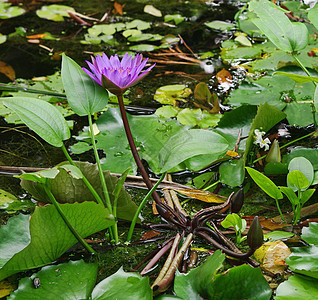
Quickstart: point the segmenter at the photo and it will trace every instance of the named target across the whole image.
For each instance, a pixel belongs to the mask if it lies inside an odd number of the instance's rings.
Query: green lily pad
[[[116,273],[108,277],[99,283],[94,289],[92,293],[92,300],[113,299],[123,299],[132,300],[136,299],[145,300],[149,300],[153,299],[152,294],[152,290],[149,283],[149,276],[142,277],[139,273],[125,272],[121,267]]]
[[[128,23],[126,23],[126,28],[129,29],[136,28],[141,31],[144,30],[149,29],[151,27],[151,23],[137,19],[134,20]]]
[[[144,12],[154,16],[157,17],[162,17],[162,14],[160,10],[156,8],[152,5],[145,5],[144,10]]]
[[[309,227],[304,227],[302,231],[302,235],[301,238],[308,243],[311,244],[318,246],[318,223],[309,222]]]
[[[293,102],[289,104],[288,104],[285,109],[284,111],[287,115],[287,119],[290,125],[292,126],[296,126],[305,127],[311,124],[314,124],[314,120],[318,118],[318,114],[316,111],[315,113],[315,117],[312,110],[312,107],[310,103],[299,103]]]
[[[297,157],[303,157],[309,160],[313,166],[314,170],[318,170],[318,149],[306,148],[298,147],[293,148],[290,153],[284,156],[283,157],[283,162],[287,164],[294,158]]]
[[[215,20],[215,21],[205,23],[206,26],[212,29],[215,29],[223,31],[227,31],[231,30],[235,28],[235,25],[229,22],[227,22]]]
[[[140,30],[134,29],[129,29],[122,32],[123,36],[127,38],[127,37],[139,35],[142,33]]]
[[[7,249],[11,258],[4,264],[0,270],[0,281],[9,276],[18,272],[43,266],[54,261],[72,246],[77,243],[77,240],[71,232],[53,205],[49,205],[45,207],[37,207],[30,220],[30,228],[31,242],[19,252],[15,254],[9,249]],[[84,238],[94,233],[102,230],[114,224],[113,218],[108,211],[103,205],[92,202],[82,202],[84,203],[65,204],[61,204],[61,208],[68,219],[81,236]],[[1,239],[1,244],[6,242],[5,239]],[[1,255],[7,255],[2,250]]]
[[[174,14],[172,15],[168,14],[164,16],[164,21],[167,22],[174,21],[175,25],[177,25],[183,22],[185,18],[179,14]]]
[[[82,260],[78,261],[70,261],[70,262],[57,265],[53,265],[44,267],[38,272],[29,277],[24,278],[20,280],[18,289],[13,292],[7,299],[22,299],[26,300],[45,299],[59,299],[63,294],[63,299],[88,299],[94,286],[97,275],[97,263],[90,264],[86,263]]]
[[[30,242],[29,221],[29,216],[27,215],[20,214],[9,219],[6,225],[1,226],[0,231],[0,269],[12,258],[12,256],[21,251],[26,247],[27,247]]]
[[[5,35],[0,34],[0,44],[5,43],[7,39],[7,36]]]
[[[288,280],[280,284],[276,290],[276,296],[273,298],[276,300],[290,300],[309,299],[313,299],[318,298],[318,290],[317,288],[318,284],[318,280],[310,277],[309,277],[296,274],[288,278]]]
[[[21,7],[15,6],[10,3],[0,2],[0,19],[7,19],[19,16],[25,13],[25,10]]]
[[[142,33],[138,35],[133,35],[128,38],[128,41],[131,42],[138,42],[142,41],[149,40],[152,38],[153,38],[153,34],[147,33]]]
[[[36,205],[30,200],[21,200],[16,197],[10,193],[1,189],[0,190],[0,210],[6,210],[7,213],[12,213],[21,210],[26,210],[34,207]]]
[[[49,180],[50,188],[57,201],[60,203],[73,203],[77,202],[81,203],[85,201],[95,201],[94,197],[81,179],[77,179],[72,176],[70,176],[66,170],[60,168],[59,173],[55,178]],[[136,204],[131,200],[130,196],[123,187],[118,199],[117,216],[120,218],[131,221],[137,209]],[[96,165],[84,162],[75,162],[76,165],[88,180],[103,200],[103,193],[100,182],[99,175]],[[48,202],[47,196],[43,190],[42,186],[33,182],[22,180],[21,185],[25,190],[32,194],[34,198],[43,202]],[[111,176],[108,171],[104,171],[104,175],[112,204],[114,200],[112,193],[118,180],[116,176]],[[67,163],[63,163],[57,166],[61,166],[63,164],[69,164]]]
[[[148,51],[150,52],[156,49],[157,47],[153,45],[147,44],[140,44],[138,45],[130,46],[129,49],[135,51],[142,51],[146,52]]]
[[[88,33],[90,36],[94,36],[96,37],[102,35],[113,35],[116,31],[116,26],[113,24],[97,24],[99,25],[95,25],[88,29]]]
[[[245,171],[244,166],[245,168],[245,163],[243,158],[239,158],[241,159],[236,159],[222,163],[219,168],[220,176],[220,182],[229,186],[233,187],[240,186],[243,182],[245,178]]]
[[[176,101],[180,101],[185,102],[185,98],[186,98],[192,93],[191,89],[187,88],[185,85],[179,84],[175,84],[177,85],[169,85],[163,86],[156,90],[154,97],[154,99],[162,104],[168,104],[175,105]]]
[[[186,274],[180,273],[177,270],[174,285],[174,291],[176,295],[182,299],[187,300],[198,300],[202,299],[201,296],[207,299],[208,297],[208,291],[215,277],[217,270],[221,267],[224,260],[225,260],[225,256],[220,250],[216,250],[213,255],[208,257],[206,261],[198,267],[190,271]]]
[[[38,16],[38,17],[46,19],[53,21],[64,21],[64,17],[70,17],[68,13],[69,11],[71,12],[75,12],[74,8],[73,8],[69,6],[52,4],[53,5],[43,6],[42,5],[41,9],[37,10],[36,13]]]

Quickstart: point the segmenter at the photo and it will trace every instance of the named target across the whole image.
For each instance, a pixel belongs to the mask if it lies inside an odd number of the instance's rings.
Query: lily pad
[[[134,20],[128,23],[126,23],[126,28],[129,29],[136,28],[141,31],[144,30],[149,29],[151,27],[151,23],[137,19]]]
[[[283,157],[283,162],[287,164],[294,158],[297,157],[303,157],[309,160],[313,166],[314,170],[318,170],[318,149],[307,148],[299,147],[294,147],[296,148],[292,149],[290,153],[284,156]]]
[[[94,289],[92,293],[92,300],[113,299],[123,299],[132,300],[136,299],[145,300],[149,300],[153,299],[152,294],[152,290],[149,283],[149,277],[142,277],[139,273],[125,272],[121,267],[116,273],[108,277],[99,283]]]
[[[53,5],[43,6],[42,5],[41,9],[37,10],[36,13],[38,16],[38,17],[46,19],[53,21],[64,21],[64,17],[70,17],[68,13],[69,11],[71,12],[75,12],[74,8],[73,8],[69,6],[52,4]]]
[[[63,295],[63,299],[88,299],[94,286],[97,275],[97,263],[90,264],[86,263],[82,260],[78,261],[71,261],[67,263],[57,265],[47,266],[43,268],[38,272],[29,277],[24,278],[20,280],[18,289],[13,292],[8,299],[22,299],[26,300],[45,299],[60,299],[61,295]],[[39,284],[36,287],[35,284]]]
[[[0,269],[11,259],[13,255],[21,251],[26,247],[27,247],[31,240],[30,236],[29,227],[29,216],[27,215],[20,214],[9,219],[6,225],[1,226],[0,231]]]
[[[187,88],[186,86],[181,84],[176,84],[178,85],[171,85],[163,86],[156,90],[154,97],[154,99],[162,104],[168,104],[175,105],[176,101],[180,101],[185,102],[185,98],[186,98],[192,93],[191,89]]]
[[[179,14],[174,14],[172,15],[168,14],[164,16],[164,20],[165,22],[169,22],[173,20],[175,24],[176,25],[177,25],[184,21],[185,18]]]
[[[229,22],[227,22],[215,20],[215,21],[205,23],[206,26],[212,29],[215,29],[223,31],[228,31],[235,28],[235,25]]]
[[[72,246],[77,243],[77,240],[71,232],[53,205],[43,207],[37,207],[30,220],[30,228],[31,242],[19,252],[15,254],[11,249],[7,249],[8,253],[1,252],[1,255],[7,255],[6,262],[0,270],[0,281],[9,276],[18,272],[43,266],[54,261]],[[94,233],[102,230],[114,224],[113,218],[108,211],[103,205],[92,202],[82,202],[84,203],[65,204],[61,204],[61,208],[68,219],[81,236],[84,238]],[[1,239],[1,244],[6,243],[6,239]]]
[[[10,3],[0,2],[0,19],[7,19],[19,16],[25,13],[25,10],[21,7],[15,6]]]
[[[309,299],[313,299],[318,298],[318,290],[317,288],[318,284],[318,280],[310,277],[294,274],[296,275],[291,276],[288,280],[279,285],[276,291],[276,296],[273,298],[276,300],[290,300]]]
[[[148,51],[150,52],[156,49],[157,47],[153,45],[149,44],[137,44],[139,45],[130,46],[129,49],[135,51],[142,51],[146,52]]]

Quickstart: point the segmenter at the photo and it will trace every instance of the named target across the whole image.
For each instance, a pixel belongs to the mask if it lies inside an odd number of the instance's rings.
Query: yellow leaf
[[[284,242],[280,241],[275,241],[273,242],[269,242],[265,244],[261,247],[255,251],[254,256],[258,261],[262,262],[262,268],[275,274],[280,273],[278,274],[283,274],[283,273],[287,266],[284,260],[292,253],[288,247]]]
[[[202,201],[210,203],[223,203],[226,201],[217,195],[209,192],[195,189],[175,189],[177,192],[186,196]]]
[[[234,157],[238,156],[238,153],[234,151],[230,150],[229,149],[226,153],[226,155],[231,156],[229,157]]]
[[[10,282],[6,281],[1,281],[0,284],[0,299],[9,295],[11,291],[13,291],[15,288]]]

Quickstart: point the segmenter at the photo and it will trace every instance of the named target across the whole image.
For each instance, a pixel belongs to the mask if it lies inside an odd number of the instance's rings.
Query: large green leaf
[[[199,300],[203,297],[208,299],[208,294],[209,288],[212,284],[214,278],[215,278],[217,270],[220,268],[225,258],[225,256],[220,250],[216,250],[212,256],[208,257],[206,261],[201,265],[195,269],[191,270],[187,274],[179,273],[177,270],[176,274],[174,286],[174,291],[177,296],[185,300]]]
[[[94,289],[92,293],[92,300],[120,299],[131,300],[152,300],[152,290],[149,283],[149,277],[143,277],[137,273],[127,272],[126,273],[121,267],[116,273],[105,279],[98,284]]]
[[[19,252],[23,249],[30,243],[29,220],[29,216],[27,215],[20,214],[9,219],[6,225],[1,226],[0,231],[0,267],[3,267],[11,258],[15,254]]]
[[[76,114],[80,116],[88,115],[93,113],[98,112],[105,108],[108,101],[108,92],[88,76],[80,67],[77,63],[70,58],[63,54],[62,65],[62,79],[67,98],[69,104]]]
[[[309,277],[296,274],[288,278],[288,280],[279,285],[276,291],[276,296],[273,298],[276,300],[288,300],[311,299],[318,299],[318,280],[310,277]]]
[[[132,165],[131,173],[136,173],[137,168],[132,155],[123,126],[121,116],[118,108],[109,108],[104,114],[100,116],[96,123],[100,132],[96,137],[98,148],[104,150],[107,155],[102,161],[103,168],[116,173],[121,173]],[[146,160],[154,173],[160,173],[158,154],[160,150],[170,137],[178,133],[187,129],[187,127],[179,125],[175,120],[166,121],[154,115],[150,115],[140,116],[127,114],[128,119],[130,126],[140,157]]]
[[[288,168],[289,172],[296,170],[297,170],[304,174],[304,175],[308,180],[310,184],[313,180],[314,174],[314,170],[312,165],[310,161],[304,157],[295,157],[297,158],[293,158],[289,163]]]
[[[72,246],[77,243],[77,240],[71,232],[53,205],[43,207],[37,207],[31,218],[30,225],[30,229],[31,241],[29,245],[16,254],[12,253],[12,257],[0,270],[0,281],[5,278],[21,271],[43,266],[54,261]],[[114,224],[114,220],[107,210],[103,205],[92,202],[82,202],[84,203],[64,204],[61,205],[62,210],[72,225],[78,232],[84,238],[94,233],[104,229]]]
[[[248,265],[242,265],[229,269],[226,273],[215,276],[217,277],[213,280],[213,284],[209,287],[209,295],[208,299],[218,300],[229,299],[238,299],[261,300],[269,300],[271,297],[272,291],[266,280],[263,276],[260,268],[254,268]]]
[[[284,197],[283,196],[279,189],[269,178],[258,171],[249,167],[246,167],[246,169],[251,177],[260,188],[271,197],[274,199],[281,199]]]
[[[53,179],[48,180],[51,190],[53,194],[59,203],[69,203],[89,201],[95,201],[95,198],[81,179],[77,179],[70,175],[66,170],[59,168],[59,174]],[[131,200],[131,196],[122,188],[118,198],[117,217],[126,220],[132,220],[137,208],[136,204]],[[103,200],[103,193],[100,181],[98,170],[96,165],[85,162],[75,162],[78,167]],[[22,187],[32,194],[35,199],[48,203],[48,198],[41,185],[28,181],[23,180],[21,183]],[[112,193],[118,180],[117,177],[110,175],[109,171],[103,171],[112,204],[115,198]],[[68,162],[59,164],[61,167]]]
[[[88,299],[94,286],[97,275],[97,263],[91,264],[86,263],[82,260],[78,261],[71,261],[67,263],[56,265],[47,266],[43,268],[38,272],[29,277],[24,278],[20,280],[18,289],[13,292],[8,298],[9,299],[39,300],[43,299],[50,300],[66,299],[71,300]],[[39,286],[35,288],[34,282],[39,282]]]
[[[184,131],[175,135],[171,137],[159,152],[159,159],[161,167],[161,172],[165,172],[169,170],[188,159],[195,156],[205,154],[222,154],[228,147],[228,143],[226,139],[218,133],[206,130],[198,129],[191,129],[193,130]]]
[[[299,23],[292,23],[281,9],[277,6],[267,0],[262,0],[258,1],[251,1],[249,6],[249,10],[257,14],[259,18],[253,20],[254,24],[267,36],[276,47],[286,52],[291,52],[298,51],[302,49],[307,46],[308,42],[308,32],[307,28],[305,24]]]
[[[63,144],[63,140],[70,139],[70,131],[68,126],[64,118],[57,108],[50,104],[46,102],[39,100],[35,98],[21,97],[15,97],[13,98],[1,98],[0,100],[4,100],[3,103],[8,107],[14,111],[19,117],[29,128],[35,132],[48,143],[56,147],[61,147]]]
[[[310,161],[313,166],[314,170],[318,170],[318,149],[306,148],[299,147],[295,147],[295,148],[291,150],[291,152],[284,156],[283,157],[283,162],[287,164],[294,158],[297,157],[303,157]]]

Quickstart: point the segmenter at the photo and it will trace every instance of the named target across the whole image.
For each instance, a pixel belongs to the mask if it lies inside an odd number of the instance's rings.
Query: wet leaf
[[[152,5],[145,5],[144,10],[144,12],[154,16],[157,17],[162,17],[162,14],[160,10],[156,8]]]
[[[64,17],[70,17],[68,13],[68,11],[73,12],[75,12],[74,8],[73,8],[69,6],[52,4],[53,5],[43,6],[35,12],[38,16],[38,17],[46,19],[53,21],[64,21]]]
[[[270,272],[274,274],[283,274],[287,267],[287,263],[286,265],[285,260],[291,253],[288,247],[284,242],[280,241],[275,241],[273,242],[269,242],[265,244],[255,251],[254,256],[256,259],[262,263],[262,269]]]
[[[8,249],[11,258],[4,264],[0,270],[0,280],[21,271],[39,267],[53,262],[72,246],[77,243],[77,240],[71,232],[53,205],[42,207],[37,207],[31,218],[30,227],[31,242],[27,246],[23,245],[23,248],[13,256],[12,248]],[[84,203],[65,204],[61,204],[61,208],[68,219],[82,237],[86,237],[94,233],[113,225],[114,221],[108,211],[103,205],[92,202],[82,202]],[[5,239],[1,239],[1,243],[5,243]],[[6,255],[2,250],[2,255]],[[13,236],[10,233],[9,237]]]
[[[57,300],[59,295],[63,295],[63,299],[88,299],[93,289],[97,275],[97,263],[90,264],[86,263],[82,260],[78,261],[71,261],[62,264],[43,267],[39,272],[35,273],[30,277],[26,277],[20,280],[18,289],[13,292],[8,299],[22,299],[26,300],[45,299],[52,299],[54,296]],[[39,282],[39,287],[35,289],[34,282],[36,278]]]
[[[143,277],[137,273],[128,272],[124,272],[123,268],[120,268],[116,273],[108,277],[96,285],[92,293],[92,300],[111,299],[133,299],[148,300],[152,299],[152,290],[149,283],[149,277]]]
[[[181,194],[198,200],[210,203],[224,203],[225,201],[224,199],[219,197],[215,194],[211,193],[207,191],[200,190],[194,189],[176,189],[174,190]]]
[[[176,166],[182,162],[192,157],[204,154],[221,154],[226,151],[228,146],[228,142],[220,135],[218,133],[206,130],[196,129],[191,129],[193,130],[184,131],[174,136],[172,136],[162,148],[159,153],[159,159],[161,167],[161,172],[165,172]]]
[[[167,104],[176,105],[176,101],[180,101],[185,102],[185,98],[186,98],[192,93],[191,89],[188,88],[184,85],[179,84],[177,85],[171,85],[163,86],[156,90],[154,97],[154,99],[162,104]]]
[[[153,45],[147,44],[137,44],[139,45],[134,45],[129,47],[130,50],[137,51],[146,51],[144,52],[148,51],[150,52],[156,49],[157,47]]]
[[[229,186],[234,187],[241,185],[243,183],[245,175],[245,171],[244,169],[245,163],[243,158],[239,158],[241,159],[235,159],[225,162],[222,163],[219,168],[220,178],[220,182]]]
[[[294,274],[296,275],[291,276],[288,280],[279,285],[276,291],[276,296],[273,298],[276,300],[292,300],[307,299],[311,299],[318,298],[318,290],[317,288],[318,284],[318,280],[310,277]]]

